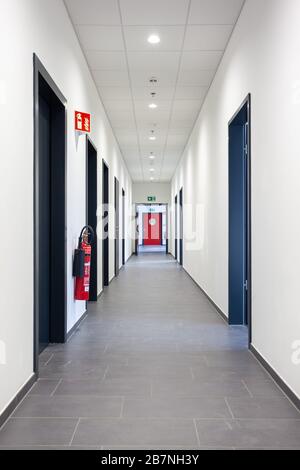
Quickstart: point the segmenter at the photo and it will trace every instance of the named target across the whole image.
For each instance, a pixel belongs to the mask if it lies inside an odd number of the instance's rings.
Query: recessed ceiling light
[[[152,168],[151,167],[150,172],[155,172],[155,170],[156,169]]]
[[[148,157],[152,160],[154,160],[156,157],[152,154]]]
[[[150,105],[149,103],[149,108],[152,109],[156,109],[158,107],[157,104],[153,103],[151,103]]]
[[[157,34],[153,34],[148,37],[148,42],[151,44],[156,44],[160,43],[160,38]]]
[[[152,135],[152,136],[149,137],[149,140],[154,141],[156,140],[156,137]]]
[[[154,181],[154,177],[152,177],[151,176],[150,181]]]

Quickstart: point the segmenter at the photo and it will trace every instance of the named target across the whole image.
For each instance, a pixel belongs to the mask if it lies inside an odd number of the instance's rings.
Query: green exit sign
[[[148,202],[156,202],[156,197],[154,196],[148,196]]]

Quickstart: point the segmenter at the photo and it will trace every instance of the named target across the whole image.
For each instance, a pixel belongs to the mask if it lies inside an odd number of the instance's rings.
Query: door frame
[[[175,219],[174,223],[175,229],[175,234],[174,232],[175,238],[174,236],[175,244],[175,251],[174,256],[175,254],[175,260],[178,261],[178,193],[175,197],[175,215],[174,213]]]
[[[126,206],[125,202],[126,193],[123,187],[122,190],[122,265],[124,266],[126,261],[125,258],[126,258],[125,251],[126,247],[125,240],[125,206]]]
[[[87,135],[86,138],[86,224],[88,225],[89,220],[88,217],[88,194],[89,188],[88,190],[89,182],[88,174],[89,160],[88,162],[89,156],[89,144],[92,148],[96,155],[96,209],[98,206],[98,152],[97,148],[94,144],[89,135]],[[96,290],[97,296],[96,294],[96,299],[92,300],[92,301],[96,302],[98,298],[98,248],[99,250],[98,243],[97,228],[98,220],[97,211],[96,213],[96,218],[97,222],[96,227],[94,243],[96,246]],[[91,275],[92,273],[92,267],[91,269]]]
[[[182,267],[183,265],[183,218],[183,196],[184,198],[183,192],[183,188],[182,186],[179,192],[179,227],[180,231],[179,236],[180,234],[179,241],[179,263]]]
[[[139,233],[137,229],[138,225],[138,207],[141,206],[151,206],[149,207],[158,206],[165,206],[166,208],[166,232],[167,236],[166,241],[166,254],[169,254],[169,204],[167,203],[135,203],[135,231],[136,235],[135,244],[135,250],[134,254],[138,256],[138,249]]]
[[[114,177],[114,198],[115,220],[115,229],[114,246],[115,258],[114,256],[115,277],[118,277],[120,270],[120,185],[119,181],[117,177]],[[117,221],[117,217],[118,215],[118,219]]]
[[[248,142],[247,161],[246,159],[247,164],[246,168],[247,172],[247,187],[246,196],[247,218],[247,229],[246,233],[247,241],[246,251],[247,261],[247,279],[248,283],[247,302],[248,336],[249,348],[252,343],[252,189],[251,161],[252,159],[251,132],[251,93],[249,93],[243,101],[228,123],[228,167],[230,163],[229,159],[230,151],[230,147],[229,132],[230,126],[244,107],[247,106],[247,116],[248,120],[247,137]],[[229,280],[230,257],[229,244],[228,245],[228,278]],[[230,189],[228,180],[228,202],[229,200],[229,193]],[[230,208],[228,203],[228,219],[229,217],[229,212]],[[230,244],[229,232],[228,230],[228,242]]]
[[[34,329],[33,336],[34,340],[33,355],[33,370],[38,377],[39,371],[39,293],[40,288],[39,269],[40,262],[39,245],[40,236],[39,231],[39,205],[41,190],[39,183],[39,162],[40,158],[39,147],[39,101],[40,77],[45,81],[47,85],[56,96],[63,106],[65,110],[65,127],[64,150],[64,199],[62,202],[64,206],[64,252],[64,314],[59,327],[56,332],[57,338],[62,342],[66,342],[67,336],[67,106],[67,100],[62,93],[35,53],[33,53],[33,128],[34,132],[33,136],[34,148],[33,170],[34,190],[33,198],[34,204],[33,210],[34,218],[33,236],[34,252],[33,260],[34,280]]]
[[[109,275],[109,211],[110,197],[109,199],[110,193],[110,179],[109,166],[107,162],[102,158],[102,288],[108,287],[110,282]],[[107,215],[107,231],[108,235],[107,238],[104,238],[104,203],[105,195],[104,172],[104,168],[105,166],[108,173],[107,184],[107,190],[108,200],[107,204],[108,208]],[[106,273],[105,265],[108,268]]]

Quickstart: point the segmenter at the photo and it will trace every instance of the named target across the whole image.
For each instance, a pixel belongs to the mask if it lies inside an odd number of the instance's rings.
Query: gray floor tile
[[[184,446],[188,445],[193,447],[198,445],[194,424],[192,420],[165,420],[149,419],[145,420],[141,419],[116,419],[112,420],[106,419],[101,420],[82,420],[79,425],[75,434],[73,444],[82,445],[88,444],[127,446],[135,445],[144,446],[142,445],[159,446],[163,445],[170,446]]]
[[[44,396],[28,396],[17,409],[13,415],[17,417],[78,417],[76,418],[85,417],[120,417],[122,401],[122,398],[106,397],[82,396],[72,396],[56,395],[52,397]]]
[[[152,380],[152,389],[153,397],[163,395],[168,395],[187,397],[212,397],[216,398],[233,397],[248,397],[249,393],[241,381],[221,380],[217,380],[213,378],[209,379],[207,378],[204,380],[198,379],[182,381],[176,379]]]
[[[51,395],[57,387],[59,383],[59,379],[39,379],[34,385],[29,392],[30,395]]]
[[[102,381],[86,380],[63,380],[58,387],[54,395],[79,395],[110,396],[150,396],[151,390],[151,386],[150,381],[130,379],[111,379]]]
[[[248,349],[248,332],[246,327],[228,327],[201,291],[170,257],[160,254],[146,254],[137,258],[133,257],[98,301],[89,305],[89,314],[66,344],[50,345],[40,356],[40,379],[17,409],[14,418],[10,419],[0,432],[0,449],[13,448],[65,450],[88,449],[148,449],[159,450],[296,448],[300,446],[299,420],[293,419],[299,415]]]
[[[78,421],[77,419],[52,419],[30,418],[11,418],[0,431],[0,445],[12,445],[16,446],[21,445],[68,445],[71,439]]]
[[[218,447],[223,446],[239,448],[248,448],[252,449],[269,447],[278,448],[300,447],[300,420],[272,419],[252,419],[250,420],[199,420],[196,422],[200,445],[206,445]]]
[[[249,418],[253,419],[270,418],[287,418],[300,419],[300,412],[292,405],[288,399],[283,397],[279,398],[267,397],[255,397],[253,398],[228,398],[227,401],[234,417],[244,419]]]
[[[164,398],[142,399],[125,399],[123,412],[123,416],[129,418],[182,418],[186,419],[201,418],[226,418],[230,419],[231,415],[226,404],[224,399],[220,398],[178,398],[171,396],[167,396]]]

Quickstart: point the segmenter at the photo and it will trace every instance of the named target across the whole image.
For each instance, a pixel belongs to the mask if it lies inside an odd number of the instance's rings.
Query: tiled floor
[[[277,387],[264,370],[247,350],[247,330],[239,327],[228,327],[194,283],[172,259],[162,254],[146,254],[131,260],[97,303],[90,305],[88,316],[67,344],[50,346],[41,356],[40,379],[0,432],[0,448],[69,449],[190,449],[300,448],[300,414]]]

